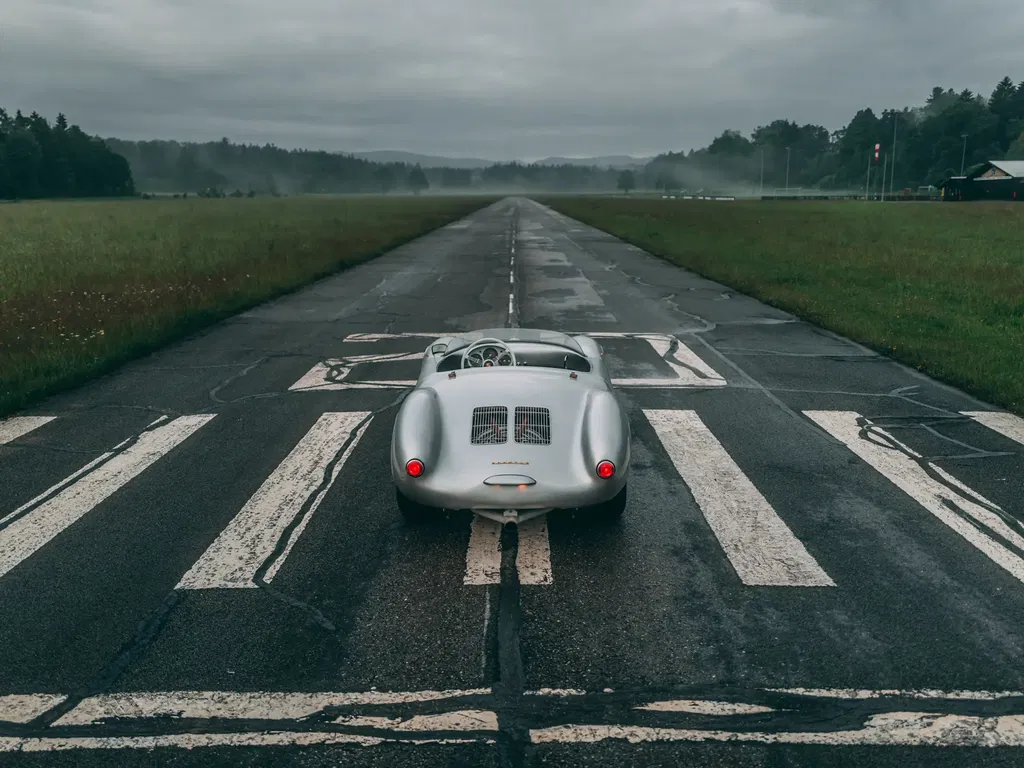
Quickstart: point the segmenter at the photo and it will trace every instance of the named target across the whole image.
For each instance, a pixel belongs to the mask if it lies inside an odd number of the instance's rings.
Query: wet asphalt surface
[[[0,694],[60,694],[70,698],[26,723],[0,723],[0,738],[105,737],[299,728],[189,720],[113,720],[79,731],[51,723],[94,694],[166,691],[329,692],[491,690],[454,708],[497,711],[499,728],[461,743],[93,749],[0,753],[2,765],[402,765],[881,765],[1021,765],[1024,748],[681,742],[536,743],[530,730],[579,723],[744,732],[838,731],[861,727],[872,714],[903,711],[982,717],[1024,714],[1024,698],[824,701],[769,692],[776,688],[1024,691],[1024,585],[807,418],[803,411],[853,411],[886,424],[904,442],[1012,516],[1024,512],[1023,446],[958,414],[990,407],[855,345],[523,199],[507,199],[380,258],[242,315],[24,413],[57,418],[0,448],[0,519],[162,416],[217,414],[214,419],[0,577]],[[458,512],[425,527],[404,524],[394,504],[387,449],[400,389],[288,390],[318,362],[354,354],[422,352],[427,339],[399,335],[503,327],[509,322],[509,253],[516,232],[514,323],[574,332],[673,334],[727,382],[726,386],[619,390],[634,430],[629,504],[621,524],[596,526],[567,513],[548,516],[552,584],[520,586],[515,570],[516,528],[504,529],[501,585],[463,585],[471,516]],[[371,422],[268,588],[179,590],[175,586],[322,414],[339,411],[375,412]],[[643,410],[692,409],[832,580],[835,587],[768,587],[743,584]],[[665,376],[667,366],[642,339],[603,340],[613,377]],[[747,717],[636,710],[640,704],[669,699],[731,701],[772,707],[773,713]],[[367,364],[351,380],[416,378],[418,361]],[[423,703],[370,713],[403,717],[445,710]],[[396,335],[371,343],[344,340],[359,333]],[[529,696],[538,689],[572,689],[574,696]]]

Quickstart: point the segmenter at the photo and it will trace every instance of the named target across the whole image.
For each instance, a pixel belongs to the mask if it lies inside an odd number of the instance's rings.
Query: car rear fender
[[[433,388],[425,387],[412,390],[404,400],[394,425],[392,439],[392,468],[395,473],[404,473],[406,463],[411,459],[416,458],[423,462],[427,473],[437,467],[440,455],[442,430],[441,425],[441,410],[437,393]]]
[[[589,471],[594,471],[599,461],[606,460],[613,462],[620,474],[628,468],[630,456],[630,428],[628,420],[617,399],[612,392],[605,390],[593,390],[589,392],[583,417],[581,440],[585,465]]]

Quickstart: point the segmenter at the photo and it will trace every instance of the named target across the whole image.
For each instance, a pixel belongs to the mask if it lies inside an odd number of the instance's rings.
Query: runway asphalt
[[[0,423],[0,765],[493,766],[650,765],[723,766],[1010,766],[1024,763],[1024,422],[850,342],[683,270],[524,198],[508,198],[364,265],[262,306]],[[395,412],[430,335],[512,325],[594,334],[601,342],[634,432],[629,503],[620,524],[600,524],[557,511],[517,530],[455,512],[422,527],[404,524],[395,505],[387,454]]]

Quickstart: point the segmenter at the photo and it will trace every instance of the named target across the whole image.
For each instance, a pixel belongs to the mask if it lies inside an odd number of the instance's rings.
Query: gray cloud
[[[0,105],[52,114],[62,110],[89,132],[125,138],[231,139],[353,151],[384,148],[497,158],[652,152],[701,146],[726,127],[746,131],[781,116],[838,129],[863,105],[877,109],[920,103],[934,85],[988,92],[1003,75],[1024,80],[1024,52],[1018,34],[1024,26],[1024,4],[1010,0],[850,0],[842,4],[813,0],[585,0],[521,0],[517,3],[453,0],[418,3],[395,0],[16,0],[2,12]]]

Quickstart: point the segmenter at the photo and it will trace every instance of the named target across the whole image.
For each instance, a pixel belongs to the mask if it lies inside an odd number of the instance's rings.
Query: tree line
[[[0,107],[0,199],[129,196],[135,193],[131,170],[125,158],[110,150],[102,140],[87,135],[76,125],[69,125],[64,114],[59,114],[53,125],[45,118],[34,112],[25,117],[19,109],[13,117]]]
[[[197,193],[203,196],[415,192],[434,190],[597,192],[636,189],[734,194],[769,193],[775,189],[865,190],[869,165],[873,189],[878,190],[886,170],[886,189],[935,185],[975,164],[994,159],[1024,159],[1024,85],[1004,77],[989,96],[935,87],[922,106],[875,112],[868,107],[857,112],[845,127],[831,132],[822,126],[779,119],[758,127],[748,136],[726,129],[706,147],[662,154],[634,172],[582,166],[502,163],[479,169],[423,168],[402,163],[379,163],[347,154],[232,143],[226,138],[214,142],[130,141],[90,137],[60,114],[53,125],[35,112],[26,117],[19,111],[12,117],[0,108],[0,199],[132,195],[137,189],[149,193]],[[885,162],[873,163],[876,143]]]
[[[1024,159],[1024,81],[1016,85],[1008,76],[1000,81],[988,97],[965,90],[933,88],[924,105],[876,113],[868,107],[857,112],[846,126],[832,133],[822,126],[781,119],[755,129],[749,137],[731,129],[723,132],[706,147],[689,151],[659,155],[634,180],[620,175],[618,187],[635,186],[667,190],[747,193],[799,187],[828,190],[865,189],[870,176],[870,189],[878,191],[886,170],[886,190],[941,184],[946,179],[990,160]],[[878,164],[874,160],[875,144],[880,144]]]

